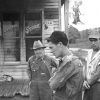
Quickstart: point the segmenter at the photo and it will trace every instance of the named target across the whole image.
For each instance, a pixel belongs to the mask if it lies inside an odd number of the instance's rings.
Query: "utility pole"
[[[65,26],[65,32],[68,37],[68,30],[69,18],[69,0],[65,0],[64,5],[64,14]]]

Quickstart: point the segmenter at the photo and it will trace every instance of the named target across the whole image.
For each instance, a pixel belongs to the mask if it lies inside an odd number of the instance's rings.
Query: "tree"
[[[71,25],[70,25],[68,30],[70,31],[68,31],[69,43],[75,43],[76,41],[76,39],[80,38],[80,32],[77,30],[79,29],[77,29]]]

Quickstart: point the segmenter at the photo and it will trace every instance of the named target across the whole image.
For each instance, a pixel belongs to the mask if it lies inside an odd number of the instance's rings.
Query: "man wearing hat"
[[[59,65],[57,70],[51,78],[50,77],[49,84],[51,88],[54,92],[53,91],[54,95],[54,97],[53,95],[54,100],[82,100],[82,89],[83,81],[82,68],[83,66],[81,62],[78,57],[74,56],[70,50],[68,48],[68,40],[67,36],[64,32],[60,31],[54,31],[51,35],[47,40],[52,53],[54,54],[56,58],[60,58],[60,60]]]
[[[51,58],[46,55],[45,56],[44,48],[45,50],[45,45],[44,47],[40,40],[36,41],[35,41],[33,45],[33,48],[35,55],[31,56],[28,61],[28,73],[30,81],[30,100],[52,100],[52,92],[49,86],[48,81],[50,78],[52,73],[50,72],[52,72],[52,68],[56,68],[57,66],[54,60],[54,59]]]
[[[85,75],[85,80],[83,84],[84,90],[85,88],[84,100],[100,100],[100,35],[99,31],[95,30],[94,30],[90,33],[89,38],[89,40],[91,44],[91,49],[88,53],[87,59],[85,60],[87,60],[87,64],[84,71]]]

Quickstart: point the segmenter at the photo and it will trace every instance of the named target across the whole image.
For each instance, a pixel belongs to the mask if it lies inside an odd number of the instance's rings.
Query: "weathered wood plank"
[[[0,98],[1,96],[8,97],[12,97],[19,93],[20,94],[24,96],[30,95],[29,94],[29,87],[28,83],[29,85],[29,80],[14,80],[10,82],[0,82]]]
[[[5,1],[1,0],[3,1],[0,3],[0,11],[20,11],[27,10],[29,8],[45,8],[50,7],[48,8],[52,7],[50,8],[54,7],[52,8],[57,7],[58,7],[59,3],[59,0],[11,0],[7,1],[9,0]]]

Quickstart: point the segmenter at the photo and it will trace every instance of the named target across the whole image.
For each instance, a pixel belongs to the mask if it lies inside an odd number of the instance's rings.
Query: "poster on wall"
[[[43,29],[44,27],[44,35],[43,33],[44,36],[42,37],[46,38],[50,36],[50,35],[54,30],[54,24],[53,20],[45,20],[44,25]]]

